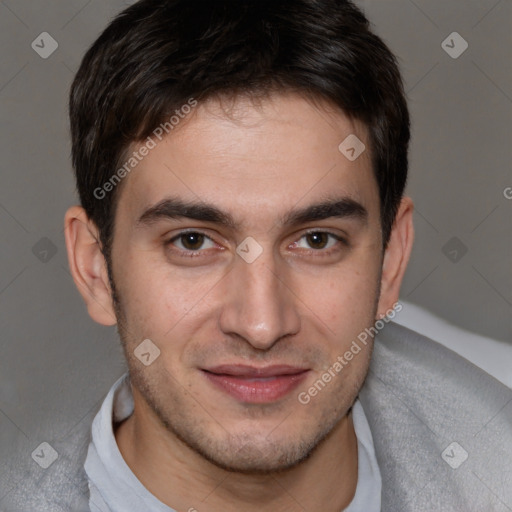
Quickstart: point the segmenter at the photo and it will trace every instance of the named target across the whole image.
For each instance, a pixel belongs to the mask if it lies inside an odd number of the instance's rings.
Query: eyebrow
[[[221,210],[215,206],[204,202],[195,202],[185,201],[179,198],[173,197],[165,199],[146,209],[138,219],[136,224],[139,228],[149,226],[160,220],[185,218],[217,224],[235,231],[239,231],[239,225],[230,214]],[[292,210],[279,220],[280,226],[295,226],[311,222],[324,220],[332,218],[351,218],[366,224],[368,217],[368,211],[362,204],[349,197],[327,199],[299,209]]]

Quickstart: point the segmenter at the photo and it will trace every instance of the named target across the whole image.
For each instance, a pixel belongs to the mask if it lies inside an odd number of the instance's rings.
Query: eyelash
[[[346,247],[350,246],[347,240],[334,233],[327,231],[317,230],[311,230],[303,234],[298,240],[300,240],[305,237],[312,234],[325,234],[333,238],[342,245]],[[189,234],[197,234],[202,235],[206,238],[215,243],[206,233],[196,230],[185,230],[172,237],[163,244],[167,247],[172,246],[175,241],[180,239],[183,236]],[[314,249],[306,250],[307,254],[315,253],[315,255],[320,257],[329,256],[341,250],[337,243],[337,247],[332,247],[326,250],[322,249]],[[197,249],[199,250],[180,250],[172,249],[177,255],[190,258],[195,257],[201,257],[205,250]]]

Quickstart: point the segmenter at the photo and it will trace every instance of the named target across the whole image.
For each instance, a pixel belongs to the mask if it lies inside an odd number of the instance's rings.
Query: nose
[[[286,336],[296,334],[300,329],[300,318],[296,305],[296,298],[286,281],[286,276],[274,261],[274,257],[269,250],[263,252],[254,262],[248,263],[242,258],[237,256],[233,268],[226,277],[224,303],[220,317],[220,329],[227,335],[240,337],[255,348],[261,350],[268,350],[280,339]]]

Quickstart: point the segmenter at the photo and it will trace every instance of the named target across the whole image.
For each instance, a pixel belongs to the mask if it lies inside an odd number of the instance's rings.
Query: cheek
[[[115,282],[119,284],[119,293],[130,330],[139,336],[152,337],[163,341],[170,336],[177,330],[182,331],[207,305],[209,296],[222,276],[210,271],[200,271],[196,272],[182,271],[160,261],[150,261],[141,254],[138,258],[126,258]]]
[[[228,295],[223,279],[225,272],[220,268],[202,267],[173,267],[159,254],[135,250],[125,252],[126,256],[117,260],[121,262],[116,273],[116,282],[130,331],[138,338],[152,337],[156,340],[182,339],[200,323],[204,323],[213,312],[218,312]],[[372,314],[378,288],[378,262],[372,251],[360,248],[338,265],[330,267],[288,268],[285,278],[296,299],[294,307],[327,326],[334,333],[346,335],[366,327],[373,321]]]
[[[314,313],[328,325],[333,332],[340,333],[350,331],[351,325],[360,330],[362,326],[366,327],[368,322],[373,322],[374,309],[378,298],[379,282],[379,267],[376,258],[354,257],[351,261],[325,272],[312,277],[308,275],[298,275],[297,280],[300,291],[297,293],[308,307]]]

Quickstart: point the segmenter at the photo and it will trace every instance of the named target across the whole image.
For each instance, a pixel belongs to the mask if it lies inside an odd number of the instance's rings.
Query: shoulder
[[[500,510],[503,503],[512,508],[512,390],[508,388],[470,362],[435,341],[391,321],[377,336],[369,372],[360,396],[372,432],[377,456],[383,477],[383,510],[414,504],[415,510],[484,510]]]
[[[9,486],[0,497],[0,510],[17,512],[26,511],[37,512],[58,511],[89,512],[89,495],[87,479],[83,465],[85,461],[91,436],[91,424],[96,411],[92,410],[71,431],[60,437],[52,438],[40,443],[26,443],[16,451],[16,456],[9,464]]]

